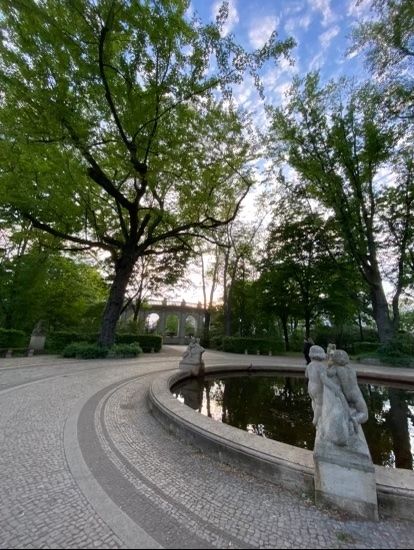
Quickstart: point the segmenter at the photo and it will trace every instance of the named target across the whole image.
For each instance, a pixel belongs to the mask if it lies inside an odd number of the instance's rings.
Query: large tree
[[[411,154],[397,128],[390,125],[382,110],[381,98],[371,86],[366,86],[348,95],[344,94],[345,86],[330,84],[324,87],[320,85],[318,75],[310,74],[302,81],[297,80],[292,88],[288,105],[283,109],[271,109],[271,139],[277,138],[277,146],[271,145],[279,160],[284,159],[295,169],[298,176],[298,185],[302,192],[318,200],[334,214],[348,253],[353,259],[369,290],[373,312],[381,342],[385,343],[393,338],[399,326],[399,298],[407,280],[405,276],[411,233],[410,229],[414,212],[412,170],[409,170]],[[392,265],[396,283],[395,293],[392,300],[393,316],[390,311],[383,284],[386,273],[383,268]],[[396,185],[404,187],[401,192],[392,192],[393,185],[380,180],[379,175],[387,173],[392,165]],[[386,238],[388,231],[387,223],[380,223],[386,213],[389,221],[395,220],[394,231]],[[394,253],[385,257],[392,247]],[[400,202],[403,195],[405,203]]]
[[[205,26],[186,15],[190,3],[185,0],[129,1],[123,0],[43,0],[1,0],[0,78],[2,82],[0,110],[0,203],[31,222],[35,228],[52,234],[73,247],[99,249],[110,255],[114,269],[114,276],[103,318],[99,342],[103,345],[111,345],[124,298],[125,290],[138,258],[158,254],[173,254],[189,246],[188,239],[235,219],[240,202],[249,190],[251,182],[248,162],[253,158],[252,147],[245,131],[248,123],[231,105],[229,98],[232,83],[240,83],[245,70],[253,74],[266,60],[286,54],[293,42],[278,42],[275,33],[262,49],[249,54],[220,33],[228,6],[224,2],[216,23]]]

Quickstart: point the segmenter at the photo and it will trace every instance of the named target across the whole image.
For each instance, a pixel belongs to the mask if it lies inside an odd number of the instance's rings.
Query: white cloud
[[[323,49],[327,49],[329,46],[333,38],[339,34],[340,30],[339,26],[335,25],[337,26],[332,27],[323,33],[319,36],[319,40]]]
[[[322,65],[324,64],[325,60],[324,52],[320,52],[314,56],[308,65],[308,71],[316,71],[320,69],[321,69]]]
[[[287,34],[294,34],[298,28],[302,29],[307,30],[312,20],[309,14],[306,14],[298,18],[292,17],[287,20],[284,26],[284,28]]]
[[[250,43],[254,48],[258,48],[262,47],[269,38],[272,33],[276,28],[280,20],[275,16],[266,16],[259,19],[255,19],[248,33],[249,37]]]
[[[357,19],[366,18],[370,12],[370,8],[371,4],[369,0],[349,0],[347,10],[347,16],[353,17]]]
[[[322,15],[322,20],[321,24],[325,27],[327,26],[337,19],[337,17],[331,8],[330,0],[307,0],[310,6],[313,11],[320,11]]]
[[[223,26],[222,32],[222,36],[228,35],[232,30],[239,22],[239,17],[237,8],[236,4],[237,4],[236,0],[229,0],[229,4],[228,15],[227,19]],[[212,15],[214,20],[218,14],[220,8],[222,4],[222,0],[216,0],[213,5],[212,10]]]

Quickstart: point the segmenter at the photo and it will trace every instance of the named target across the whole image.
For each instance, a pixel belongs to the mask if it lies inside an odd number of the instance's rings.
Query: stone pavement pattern
[[[76,362],[54,358],[28,358],[15,368],[11,359],[0,372],[0,548],[104,548],[147,547],[148,541],[154,541],[153,547],[186,548],[411,548],[414,535],[414,523],[385,520],[375,523],[351,520],[339,515],[319,510],[305,498],[301,498],[277,486],[268,484],[216,462],[167,433],[149,413],[146,398],[147,389],[157,372],[178,366],[179,354],[168,350],[160,354],[143,356],[136,360]],[[128,521],[138,529],[136,539],[126,541],[125,532],[111,517],[111,510],[128,516]],[[78,446],[86,466],[86,474],[73,471],[76,455],[74,447]],[[101,488],[97,495],[101,501],[91,499],[86,483],[92,480]],[[206,364],[222,363],[223,356],[213,353],[206,356]],[[76,438],[67,435],[72,424],[77,427]],[[38,362],[44,366],[23,366]],[[149,538],[139,536],[145,532]],[[265,358],[269,363],[276,359]]]

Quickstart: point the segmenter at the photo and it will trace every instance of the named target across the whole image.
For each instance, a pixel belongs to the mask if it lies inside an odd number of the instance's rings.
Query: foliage
[[[12,329],[8,329],[0,328],[0,348],[23,348],[28,346],[29,342],[29,338],[26,333],[20,330]]]
[[[365,353],[372,352],[376,352],[378,349],[379,345],[378,343],[370,342],[356,342],[352,344],[352,353],[355,355],[359,355]]]
[[[382,84],[389,108],[392,113],[408,118],[414,119],[413,103],[414,83],[413,72],[414,50],[413,42],[414,34],[414,8],[411,0],[372,0],[373,17],[358,24],[352,32],[353,44],[351,50],[356,51],[366,51],[366,63],[371,71]]]
[[[107,357],[109,358],[130,357],[136,357],[143,352],[138,342],[135,343],[119,343],[113,345],[109,349]]]
[[[74,342],[79,341],[85,340],[85,334],[81,335],[80,333],[72,331],[55,331],[47,334],[45,344],[45,351],[52,353],[60,353],[70,344]]]
[[[399,324],[399,297],[407,281],[405,275],[407,252],[414,212],[412,196],[413,178],[406,181],[411,190],[403,217],[402,240],[398,235],[402,232],[391,233],[387,242],[383,240],[384,225],[377,222],[384,208],[388,213],[392,212],[392,193],[385,197],[388,186],[378,185],[376,179],[381,171],[393,160],[395,166],[406,166],[406,162],[395,162],[397,158],[403,159],[404,147],[396,145],[401,136],[399,127],[391,127],[383,112],[380,92],[371,85],[367,85],[355,91],[347,90],[343,82],[322,87],[319,83],[319,75],[311,73],[303,81],[297,79],[291,89],[289,102],[285,108],[270,109],[272,142],[277,144],[272,150],[274,156],[279,162],[286,161],[295,169],[299,177],[297,182],[298,192],[317,201],[334,214],[337,227],[346,249],[367,286],[372,300],[372,309],[377,325],[381,342],[391,339]],[[382,286],[382,274],[380,264],[381,251],[394,269],[397,282],[393,302],[393,319],[389,314],[389,307]],[[394,174],[397,179],[402,181],[405,177],[400,171]],[[386,253],[392,246],[395,252],[392,257]]]
[[[68,328],[78,325],[82,319],[85,324],[90,321],[90,314],[97,301],[102,300],[106,297],[106,287],[97,271],[88,265],[60,255],[55,252],[35,248],[22,255],[13,257],[0,265],[0,318],[4,325],[31,332],[38,321],[42,320],[46,326],[56,329]]]
[[[108,348],[102,347],[96,344],[92,344],[87,342],[76,342],[70,344],[64,348],[62,353],[63,357],[67,358],[71,358],[94,359],[103,358],[107,357],[109,351]]]
[[[101,249],[110,257],[114,275],[102,324],[100,343],[112,344],[126,289],[139,257],[161,255],[167,259],[190,249],[192,239],[235,219],[240,203],[253,183],[249,162],[257,156],[248,118],[235,110],[229,100],[232,84],[240,84],[246,70],[258,82],[257,73],[266,61],[286,55],[293,44],[293,40],[277,41],[275,32],[260,50],[249,53],[220,33],[228,8],[224,4],[216,23],[203,26],[195,17],[190,21],[185,13],[190,4],[185,0],[162,0],[155,2],[74,0],[70,2],[0,0],[3,33],[0,44],[0,77],[2,84],[0,158],[1,172],[0,203],[6,213],[30,221],[33,227],[61,239],[64,244],[79,249]]]
[[[255,354],[258,352],[261,354],[268,354],[270,350],[271,354],[279,354],[284,352],[284,346],[282,342],[275,339],[232,337],[223,337],[223,351],[234,353],[245,353],[246,349],[249,354]]]
[[[64,348],[62,353],[63,357],[70,358],[92,359],[109,358],[113,358],[136,357],[143,352],[138,343],[122,344],[115,344],[109,348],[102,347],[95,343],[81,342],[76,342],[70,344]]]
[[[144,352],[147,353],[154,351],[157,352],[161,351],[162,345],[162,336],[154,335],[150,335],[144,334],[146,335],[138,335],[138,342]]]

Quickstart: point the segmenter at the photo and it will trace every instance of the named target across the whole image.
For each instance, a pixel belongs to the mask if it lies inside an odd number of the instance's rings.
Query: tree
[[[255,72],[267,60],[287,53],[293,41],[278,42],[275,33],[260,51],[247,53],[228,37],[219,35],[229,6],[224,2],[216,23],[203,26],[195,19],[186,19],[187,0],[169,0],[128,2],[124,0],[74,0],[68,1],[0,0],[2,24],[0,75],[2,82],[0,161],[0,203],[30,222],[37,230],[47,232],[78,249],[100,249],[110,256],[115,273],[103,317],[99,344],[113,344],[116,324],[124,302],[125,291],[138,258],[153,255],[173,255],[189,247],[189,239],[232,221],[252,182],[248,163],[255,156],[246,134],[247,121],[228,102],[232,84],[240,82],[245,71]]]
[[[385,343],[391,340],[398,329],[399,319],[397,314],[400,289],[396,289],[393,300],[394,316],[390,316],[389,307],[383,286],[383,272],[379,260],[387,247],[382,238],[386,228],[379,222],[388,186],[377,181],[380,170],[386,169],[400,153],[396,145],[401,137],[397,128],[389,125],[381,110],[381,98],[371,86],[365,86],[353,92],[347,97],[341,97],[340,89],[344,90],[344,84],[320,87],[318,75],[310,74],[302,81],[296,80],[291,91],[289,105],[284,109],[270,109],[272,129],[270,135],[278,140],[278,150],[273,152],[279,160],[284,159],[295,169],[299,177],[298,185],[305,194],[319,201],[334,214],[347,251],[353,260],[369,289],[373,312],[381,342]],[[396,267],[398,278],[404,281],[403,273],[406,265],[408,241],[395,241],[396,255],[390,259]],[[405,213],[410,219],[413,213],[411,201]],[[399,184],[401,174],[394,175]]]
[[[100,302],[104,301],[107,295],[107,288],[97,270],[84,263],[76,262],[69,258],[37,248],[32,248],[29,252],[16,256],[2,264],[0,271],[1,286],[0,290],[1,302],[0,316],[3,326],[31,332],[38,321],[42,320],[51,329],[78,328],[92,306],[94,307]]]

